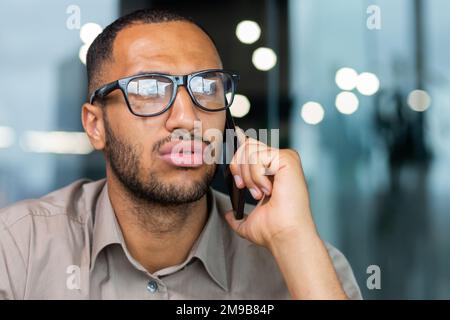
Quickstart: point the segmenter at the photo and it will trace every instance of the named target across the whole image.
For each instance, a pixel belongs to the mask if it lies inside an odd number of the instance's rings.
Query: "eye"
[[[205,79],[205,78],[200,77],[196,77],[191,80],[190,86],[191,84],[191,89],[193,93],[205,95],[214,95],[216,92],[216,80]]]
[[[160,81],[157,79],[139,79],[133,81],[129,83],[128,88],[128,93],[138,95],[144,97],[158,97],[156,96],[162,97],[166,95],[166,90],[171,84],[171,83]]]
[[[147,79],[143,80],[138,81],[138,94],[142,96],[156,96],[158,93],[158,87],[157,80],[153,79]]]

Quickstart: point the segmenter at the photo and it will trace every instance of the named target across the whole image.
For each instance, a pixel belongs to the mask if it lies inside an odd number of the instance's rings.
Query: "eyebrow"
[[[137,76],[147,74],[157,74],[172,75],[172,74],[166,71],[147,70],[143,70],[138,72],[130,76]]]
[[[182,76],[179,74],[173,74],[167,71],[163,71],[159,70],[160,71],[152,70],[142,70],[127,77],[137,76],[147,74],[157,74],[173,76]],[[194,71],[191,73],[190,74],[198,72],[205,71],[210,69],[214,69],[215,68],[209,68],[205,69],[202,69]],[[221,68],[217,68],[215,69],[221,70],[222,70]]]

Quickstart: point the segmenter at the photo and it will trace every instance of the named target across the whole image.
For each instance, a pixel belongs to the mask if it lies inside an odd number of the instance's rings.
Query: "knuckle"
[[[235,162],[231,162],[233,163],[230,163],[230,171],[235,174],[239,173],[239,167]]]
[[[250,153],[249,158],[249,164],[257,164],[258,162],[259,155],[258,151],[254,151]]]
[[[301,161],[301,159],[300,155],[296,150],[292,149],[283,149],[282,152],[289,158],[293,160],[295,160],[299,162]]]
[[[251,173],[249,169],[246,169],[241,171],[241,175],[244,181],[247,186],[252,186],[254,185],[253,180],[251,176]]]

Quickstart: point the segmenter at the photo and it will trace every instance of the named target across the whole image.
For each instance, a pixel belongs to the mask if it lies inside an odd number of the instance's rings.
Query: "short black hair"
[[[214,45],[216,44],[209,33],[198,23],[191,18],[182,15],[173,11],[166,10],[144,9],[140,9],[117,19],[105,28],[95,39],[90,46],[87,55],[86,62],[89,96],[101,83],[102,66],[104,62],[112,57],[113,45],[115,38],[120,31],[134,24],[147,24],[179,21],[192,23],[201,29],[211,40]]]

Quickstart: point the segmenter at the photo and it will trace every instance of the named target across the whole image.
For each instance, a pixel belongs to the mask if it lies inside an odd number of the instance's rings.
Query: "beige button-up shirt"
[[[94,182],[81,180],[37,200],[27,200],[0,210],[0,299],[291,299],[287,287],[273,257],[268,250],[243,239],[230,229],[222,215],[231,207],[228,196],[211,189],[208,194],[210,207],[207,223],[192,248],[188,257],[182,264],[165,268],[152,274],[146,271],[129,253],[109,198],[105,180]],[[345,258],[336,248],[326,245],[344,289],[350,298],[359,299],[361,295],[350,266]],[[166,250],[178,250],[175,246]],[[246,212],[252,209],[247,207]]]

